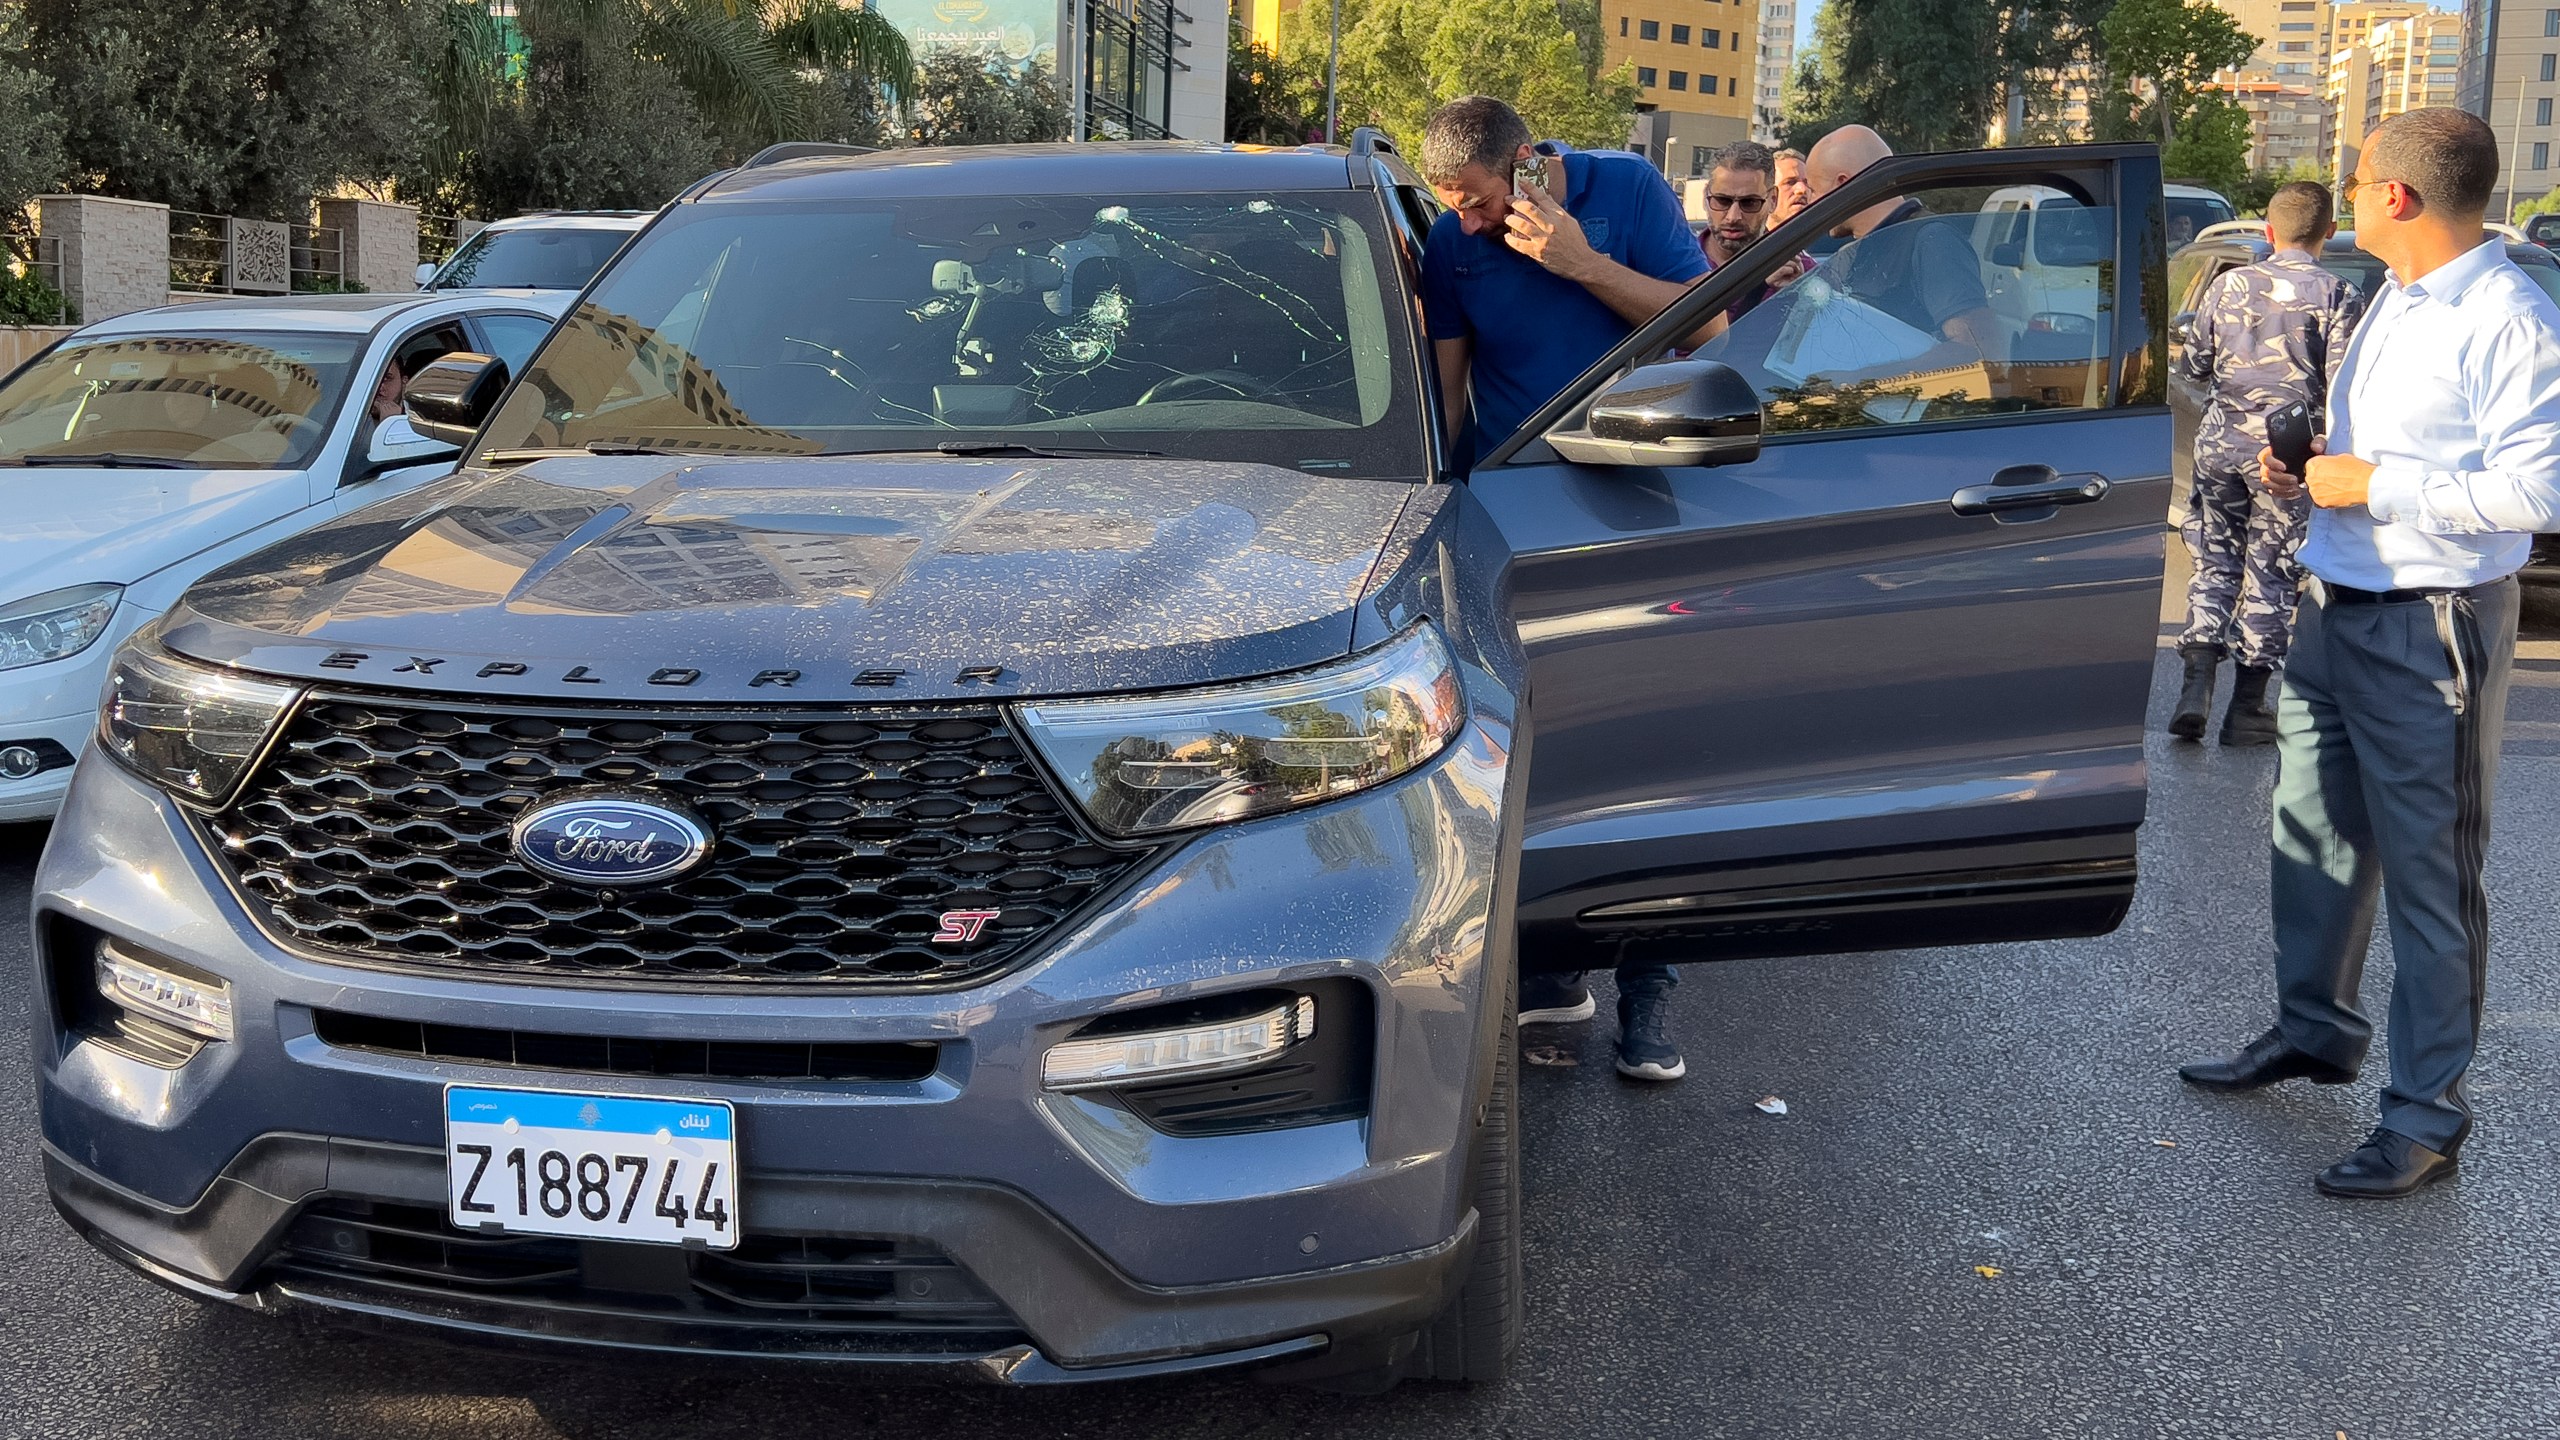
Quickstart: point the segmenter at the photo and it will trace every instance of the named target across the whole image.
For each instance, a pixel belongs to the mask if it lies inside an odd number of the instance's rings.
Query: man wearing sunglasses
[[[1708,227],[1700,239],[1711,273],[1735,259],[1765,234],[1778,201],[1776,161],[1770,149],[1753,141],[1738,141],[1721,148],[1711,160],[1707,197]],[[1729,320],[1737,319],[1813,266],[1810,257],[1801,256],[1772,274],[1766,284],[1734,299],[1725,310]]]
[[[2236,1092],[2294,1079],[2341,1085],[2355,1079],[2374,1029],[2360,1002],[2361,975],[2381,890],[2388,888],[2393,966],[2387,1082],[2372,1136],[2314,1180],[2324,1194],[2392,1199],[2451,1176],[2474,1117],[2462,1084],[2481,1029],[2489,942],[2482,870],[2519,606],[2516,579],[2537,530],[2560,529],[2560,311],[2482,229],[2500,166],[2494,133],[2481,119],[2458,110],[2427,107],[2387,119],[2365,141],[2351,190],[2358,243],[2391,273],[2329,381],[2328,432],[2299,474],[2262,450],[2262,483],[2281,497],[2307,492],[2315,508],[2297,562],[2313,577],[2283,678],[2270,880],[2278,1023],[2237,1053],[2185,1066],[2181,1077],[2202,1088]]]

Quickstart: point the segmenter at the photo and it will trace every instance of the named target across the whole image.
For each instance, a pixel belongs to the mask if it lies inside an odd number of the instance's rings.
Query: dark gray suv
[[[696,186],[620,254],[524,370],[453,358],[412,385],[413,418],[469,447],[457,474],[217,571],[124,649],[36,887],[35,1043],[50,1191],[71,1225],[135,1270],[202,1298],[534,1344],[831,1362],[1033,1384],[1252,1364],[1343,1384],[1500,1376],[1523,1305],[1512,1058],[1516,967],[1790,955],[2105,932],[2125,914],[2133,883],[2168,473],[2161,181],[2147,146],[1906,157],[1880,165],[1693,290],[1465,476],[1453,472],[1413,296],[1434,202],[1392,150],[1364,135],[1347,152],[1134,144],[833,156],[792,148]],[[1972,248],[1985,196],[2049,186],[2090,216],[2031,278]],[[1690,358],[1666,348],[1819,233],[1897,211]],[[1944,325],[1895,302],[1895,285],[1973,299]]]

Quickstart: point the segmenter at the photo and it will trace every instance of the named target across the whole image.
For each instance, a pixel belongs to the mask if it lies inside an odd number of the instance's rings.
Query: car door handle
[[[2109,481],[2101,475],[2083,473],[2059,475],[2046,466],[2019,466],[2001,470],[1990,483],[1963,487],[1949,499],[1956,514],[1970,516],[2098,501],[2109,491]]]

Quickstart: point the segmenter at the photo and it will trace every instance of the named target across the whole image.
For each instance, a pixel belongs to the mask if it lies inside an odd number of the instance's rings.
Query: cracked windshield
[[[481,458],[520,458],[527,452],[635,449],[781,455],[1026,449],[1154,454],[1267,463],[1312,473],[1406,479],[1422,472],[1407,339],[1389,321],[1377,268],[1390,252],[1374,220],[1347,210],[1367,196],[1285,194],[1156,198],[922,198],[823,208],[779,207],[742,217],[734,207],[664,224],[567,321],[490,424]]]

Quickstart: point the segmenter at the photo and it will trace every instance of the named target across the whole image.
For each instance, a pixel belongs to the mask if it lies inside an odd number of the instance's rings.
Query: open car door
[[[2171,421],[2165,402],[2165,239],[2159,159],[2149,146],[2083,146],[1898,157],[1875,166],[1704,281],[1545,408],[1467,480],[1512,544],[1515,616],[1529,656],[1535,745],[1520,892],[1524,959],[1544,968],[1823,952],[2105,933],[2127,912],[2145,796],[2142,730],[2158,634]],[[1759,300],[1687,360],[1673,352],[1707,317],[1761,295],[1769,272],[1842,226],[1857,235],[1809,274]],[[2022,235],[1978,223],[1991,192],[2021,185],[2055,190]]]

